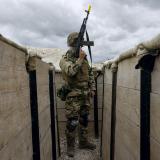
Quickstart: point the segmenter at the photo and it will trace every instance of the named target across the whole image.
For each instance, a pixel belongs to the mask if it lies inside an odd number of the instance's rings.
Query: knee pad
[[[83,114],[85,115],[81,115],[79,120],[80,124],[84,126],[85,127],[89,126],[88,125],[88,114]]]
[[[67,122],[67,126],[66,126],[69,132],[73,132],[76,128],[78,125],[78,119],[69,119]]]

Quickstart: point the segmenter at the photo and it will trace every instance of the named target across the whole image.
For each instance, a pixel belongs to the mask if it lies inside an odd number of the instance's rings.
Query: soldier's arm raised
[[[83,62],[83,61],[84,60],[79,58],[74,64],[73,62],[63,59],[60,61],[60,68],[62,69],[62,73],[63,72],[69,76],[71,76],[71,77],[76,75],[80,69]]]

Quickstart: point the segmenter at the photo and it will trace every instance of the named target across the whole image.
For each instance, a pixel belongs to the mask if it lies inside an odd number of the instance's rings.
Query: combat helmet
[[[67,39],[67,42],[68,46],[75,47],[76,41],[78,37],[78,32],[73,32],[71,33],[70,33]]]

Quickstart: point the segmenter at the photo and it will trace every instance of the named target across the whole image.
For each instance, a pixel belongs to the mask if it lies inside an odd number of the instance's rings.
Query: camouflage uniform
[[[78,58],[75,57],[75,53],[76,51],[74,47],[71,47],[67,52],[62,58],[60,62],[60,66],[62,71],[62,75],[67,85],[71,90],[71,92],[67,95],[66,100],[65,106],[66,110],[66,119],[67,117],[66,131],[67,141],[71,144],[67,144],[69,145],[74,144],[76,131],[77,126],[79,126],[79,143],[87,142],[88,124],[88,118],[90,107],[90,92],[95,90],[95,82],[94,78],[93,73],[88,63],[87,59],[82,60]]]

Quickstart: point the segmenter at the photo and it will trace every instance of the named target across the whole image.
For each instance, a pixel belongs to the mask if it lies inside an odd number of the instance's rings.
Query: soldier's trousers
[[[75,139],[77,127],[78,127],[78,131],[79,139],[80,142],[87,141],[88,137],[88,117],[90,108],[89,97],[81,98],[83,97],[68,97],[66,101],[66,116],[67,120],[66,127],[66,136],[71,138]]]

